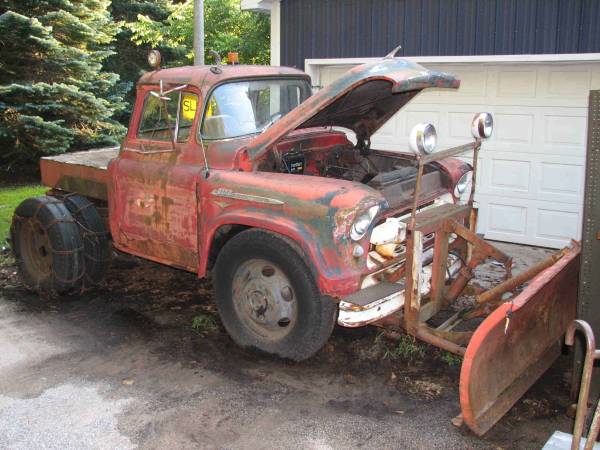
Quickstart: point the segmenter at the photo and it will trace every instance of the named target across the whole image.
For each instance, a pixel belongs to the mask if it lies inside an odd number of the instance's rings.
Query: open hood
[[[269,147],[290,131],[300,128],[330,126],[344,127],[353,131],[359,139],[368,139],[374,133],[402,107],[423,89],[432,87],[443,88],[458,88],[461,82],[453,76],[446,73],[431,71],[415,63],[397,58],[387,58],[377,62],[358,66],[350,70],[334,82],[319,91],[286,115],[249,143],[246,150],[251,160],[255,160],[265,153]]]

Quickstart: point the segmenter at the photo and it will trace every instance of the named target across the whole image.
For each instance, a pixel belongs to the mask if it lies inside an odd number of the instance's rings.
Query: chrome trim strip
[[[229,189],[223,188],[219,188],[211,192],[211,195],[219,197],[231,198],[234,199],[259,203],[275,205],[282,205],[286,202],[280,200],[271,198],[254,195],[235,192]]]

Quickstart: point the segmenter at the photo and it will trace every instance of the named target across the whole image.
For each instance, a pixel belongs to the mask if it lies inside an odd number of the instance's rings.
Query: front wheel
[[[283,237],[260,230],[252,229],[238,234],[227,243],[218,256],[215,268],[215,283],[217,304],[223,324],[234,341],[242,347],[254,348],[267,353],[298,361],[311,357],[324,345],[331,333],[335,322],[337,306],[332,300],[321,296],[308,266],[296,250]]]

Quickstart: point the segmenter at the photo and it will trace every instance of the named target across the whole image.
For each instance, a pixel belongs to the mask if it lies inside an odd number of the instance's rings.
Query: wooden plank
[[[407,240],[406,285],[406,297],[404,306],[405,310],[406,328],[408,333],[413,335],[417,332],[420,308],[421,308],[421,295],[420,291],[422,266],[423,234],[419,231],[411,231]]]
[[[435,235],[435,239],[433,255],[432,270],[431,287],[430,300],[434,306],[432,307],[439,311],[441,308],[443,300],[443,293],[446,280],[446,275],[448,259],[448,245],[449,233],[443,230],[438,230]]]

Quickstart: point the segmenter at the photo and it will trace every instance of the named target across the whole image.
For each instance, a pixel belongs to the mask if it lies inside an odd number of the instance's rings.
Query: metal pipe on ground
[[[519,274],[503,282],[491,289],[483,293],[476,297],[476,303],[481,304],[486,303],[497,299],[505,293],[509,292],[526,282],[541,272],[554,264],[564,256],[566,249],[562,249],[562,250],[552,255],[546,259],[531,267]]]

